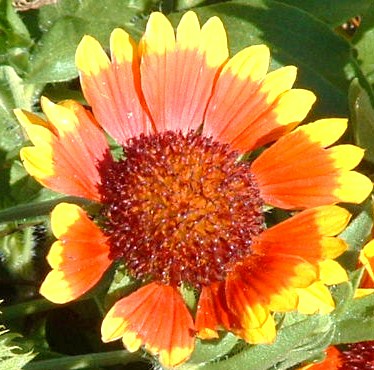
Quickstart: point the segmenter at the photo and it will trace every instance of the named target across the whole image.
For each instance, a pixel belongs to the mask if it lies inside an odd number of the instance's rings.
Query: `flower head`
[[[314,364],[306,365],[299,370],[371,370],[374,366],[374,341],[368,341],[366,342],[362,342],[349,344],[342,348],[331,346],[326,350],[326,357],[322,362]]]
[[[16,112],[34,146],[23,148],[21,154],[26,169],[42,184],[56,191],[89,199],[100,204],[100,212],[94,220],[78,205],[61,203],[52,211],[52,230],[57,239],[47,257],[52,269],[41,286],[41,294],[58,304],[74,300],[95,285],[113,261],[122,260],[130,275],[142,281],[141,288],[118,301],[108,312],[102,324],[102,338],[106,342],[121,338],[128,350],[134,351],[143,345],[167,367],[173,367],[187,360],[194,348],[194,338],[216,338],[220,329],[231,331],[250,343],[271,343],[276,335],[273,312],[297,310],[308,313],[332,311],[334,303],[325,284],[335,284],[347,279],[345,272],[334,259],[346,249],[345,243],[334,236],[344,229],[351,215],[334,204],[338,202],[362,202],[372,190],[372,183],[364,176],[351,170],[360,162],[364,151],[352,145],[331,146],[344,132],[348,123],[343,119],[323,119],[294,129],[306,116],[315,99],[311,91],[292,89],[297,69],[291,66],[268,73],[269,51],[264,45],[250,46],[229,59],[225,29],[217,17],[210,18],[201,28],[194,12],[188,12],[182,18],[175,33],[169,21],[159,12],[151,15],[144,35],[138,46],[124,30],[114,29],[110,41],[110,59],[95,39],[85,35],[77,50],[76,59],[84,95],[93,113],[73,100],[55,104],[44,98],[40,101],[47,120],[26,112]],[[301,212],[283,222],[267,228],[264,211],[264,204]],[[183,285],[195,290],[198,300],[194,314],[187,308],[180,289]],[[114,138],[123,147],[123,156],[115,160],[111,154],[105,133]],[[273,143],[252,161],[243,160],[243,154]]]

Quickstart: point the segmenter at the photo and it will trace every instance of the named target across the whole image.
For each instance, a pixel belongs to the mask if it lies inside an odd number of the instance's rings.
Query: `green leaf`
[[[363,269],[362,268],[349,273],[350,280],[330,288],[336,307],[334,311],[332,312],[331,316],[335,322],[339,320],[340,315],[344,315],[347,308],[347,304],[353,299],[355,292],[358,287],[362,277],[363,273]]]
[[[13,108],[22,108],[27,110],[31,110],[36,90],[36,86],[25,84],[12,67],[8,66],[0,66],[0,151],[3,150],[7,151],[12,150],[23,142],[23,138],[17,121],[13,113]]]
[[[315,316],[294,315],[290,315],[297,316],[296,321],[291,324],[280,329],[275,342],[269,345],[263,345],[245,346],[243,350],[221,361],[209,363],[195,368],[197,369],[208,370],[247,370],[250,363],[250,370],[286,369],[311,357],[322,351],[330,342],[333,332],[333,327],[332,322],[329,316],[313,315]]]
[[[43,83],[67,81],[79,76],[74,61],[75,52],[78,44],[85,34],[89,34],[96,38],[107,48],[110,34],[115,27],[122,27],[134,36],[138,36],[143,32],[136,26],[138,19],[137,15],[143,10],[144,2],[136,2],[137,6],[134,6],[134,2],[129,0],[109,0],[101,3],[95,0],[89,0],[78,2],[74,0],[59,0],[59,7],[46,7],[41,9],[40,14],[41,27],[46,31],[39,41],[37,46],[32,56],[30,72],[27,77],[28,82]]]
[[[85,28],[82,19],[70,17],[66,17],[59,20],[41,39],[32,57],[31,64],[31,69],[27,77],[27,82],[38,83],[43,83],[63,81],[77,77],[78,73],[75,67],[74,56],[76,48],[80,40],[85,33]]]
[[[35,183],[29,176],[25,177],[26,175],[24,170],[17,161],[19,151],[25,140],[19,124],[13,112],[13,108],[22,108],[27,110],[31,110],[36,96],[39,92],[39,86],[31,84],[27,84],[20,78],[12,67],[8,66],[0,66],[0,208],[13,205],[22,200],[26,201],[35,196],[35,192],[39,190],[40,186]],[[29,184],[33,186],[26,189]]]
[[[352,18],[356,16],[364,14],[372,3],[372,0],[307,0],[309,1],[301,0],[279,0],[280,2],[300,8],[312,14],[312,15],[333,27],[337,27]]]
[[[128,295],[134,291],[140,286],[140,282],[131,277],[123,266],[120,266],[115,270],[114,275],[104,300],[104,304],[106,307],[110,307],[116,302],[120,299]]]
[[[180,365],[180,370],[191,370],[195,369],[204,368],[203,364],[225,357],[234,347],[238,343],[239,339],[234,335],[230,333],[226,333],[218,339],[210,340],[197,340],[196,342],[195,349],[191,357],[187,363],[181,366]]]
[[[244,2],[235,1],[223,3],[195,9],[203,22],[213,15],[217,15],[221,18],[228,32],[230,46],[233,53],[238,51],[249,45],[265,43],[269,46],[272,54],[272,69],[285,65],[292,64],[297,66],[299,70],[297,86],[310,89],[317,94],[317,102],[314,112],[319,115],[337,115],[341,116],[347,114],[347,93],[350,80],[354,75],[352,52],[351,47],[348,42],[337,35],[324,23],[300,9],[270,0],[253,0]]]
[[[363,246],[371,237],[371,231],[373,224],[373,212],[371,200],[370,199],[365,202],[363,208],[362,206],[356,207],[351,207],[357,211],[353,219],[348,226],[339,236],[341,238],[347,242],[349,247],[347,252],[344,253],[338,260],[344,267],[350,270],[354,270],[356,268],[358,255]]]
[[[374,294],[371,294],[362,298],[353,299],[345,304],[345,309],[337,318],[336,327],[333,339],[332,344],[353,343],[356,342],[374,340]]]
[[[15,11],[9,0],[0,0],[0,64],[8,64],[20,71],[24,71],[27,69],[28,61],[28,49],[32,46],[33,42],[27,29],[18,15]]]
[[[362,88],[358,80],[359,79],[354,79],[351,84],[349,91],[349,104],[351,115],[352,127],[355,143],[359,146],[365,149],[365,159],[374,164],[374,109],[369,95],[364,88]]]
[[[374,55],[373,51],[374,39],[374,4],[371,0],[371,5],[363,15],[362,13],[362,21],[352,41],[357,51],[358,55],[357,57],[361,68],[372,85],[374,82]]]

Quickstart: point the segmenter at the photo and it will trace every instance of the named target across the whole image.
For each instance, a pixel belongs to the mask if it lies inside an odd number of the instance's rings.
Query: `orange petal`
[[[236,266],[228,279],[240,280],[244,290],[247,291],[246,285],[249,285],[253,291],[258,293],[259,301],[260,305],[275,306],[281,307],[281,311],[287,311],[292,309],[296,309],[297,299],[292,291],[296,287],[306,287],[316,280],[318,271],[317,267],[301,258],[297,256],[283,254],[257,255],[253,254],[245,259],[242,264]],[[231,304],[227,296],[228,306],[232,309]],[[285,295],[281,296],[282,291]]]
[[[98,163],[102,163],[109,158],[109,149],[104,134],[98,127],[92,115],[76,102],[66,101],[58,105],[53,103],[46,98],[42,98],[42,108],[49,122],[45,121],[34,115],[20,110],[15,111],[16,116],[25,129],[34,146],[21,149],[21,158],[27,171],[45,186],[55,191],[82,197],[93,200],[100,200],[98,189],[101,179]]]
[[[146,112],[146,108],[140,85],[139,59],[136,44],[124,30],[116,29],[112,32],[110,41],[111,53],[111,62],[98,42],[90,36],[84,36],[76,51],[76,65],[80,72],[81,85],[85,96],[101,126],[122,145],[129,139],[142,133],[147,134],[152,131],[152,125]]]
[[[186,361],[192,353],[194,346],[194,327],[192,318],[180,294],[174,287],[162,285],[157,283],[150,283],[117,302],[106,315],[102,324],[102,341],[107,342],[122,338],[124,345],[131,351],[136,351],[142,344],[152,355],[159,355],[159,362],[166,367],[174,367]]]
[[[237,325],[234,318],[226,304],[224,293],[224,288],[222,284],[218,283],[209,286],[203,286],[198,303],[195,321],[195,325],[199,338],[206,339],[219,338],[218,331],[224,329],[230,330]]]
[[[370,180],[361,174],[349,170],[359,162],[363,154],[361,149],[351,146],[341,146],[324,150],[324,146],[328,145],[338,139],[344,130],[338,130],[333,133],[330,132],[324,137],[331,123],[331,132],[337,126],[346,127],[346,121],[338,119],[325,119],[301,127],[281,138],[254,161],[251,168],[259,185],[262,198],[269,204],[286,209],[299,209],[340,202],[360,203],[368,196],[372,189],[372,184]]]
[[[53,233],[59,240],[53,244],[47,258],[52,270],[47,276],[40,289],[40,293],[48,299],[56,303],[65,303],[75,299],[84,294],[96,284],[110,265],[112,261],[108,257],[109,251],[109,247],[106,243],[106,238],[98,227],[92,222],[81,208],[76,205],[64,203],[59,203],[52,212],[51,220]]]
[[[323,206],[306,210],[264,231],[254,240],[253,247],[258,253],[265,253],[268,255],[288,255],[298,256],[312,263],[328,258],[335,258],[342,254],[347,248],[346,244],[343,240],[333,237],[343,231],[350,219],[350,213],[346,210],[337,206]],[[308,244],[308,248],[304,247]]]
[[[274,141],[294,128],[305,118],[315,101],[315,97],[313,93],[307,90],[299,89],[291,89],[279,95],[275,101],[267,107],[267,110],[256,116],[250,126],[245,130],[235,137],[235,139],[231,142],[231,146],[243,152],[255,149],[266,144]]]
[[[255,45],[247,48],[241,51],[228,61],[219,76],[215,85],[214,91],[208,106],[204,123],[203,131],[205,136],[211,136],[217,141],[225,143],[231,143],[243,130],[247,129],[254,118],[261,113],[261,109],[258,105],[265,99],[265,95],[260,93],[259,89],[262,81],[266,74],[269,64],[269,59],[270,55],[269,50],[265,45]]]
[[[141,61],[141,80],[143,92],[152,117],[158,131],[172,130],[186,132],[192,129],[197,129],[202,123],[205,110],[213,88],[213,83],[218,70],[228,57],[228,53],[226,33],[220,20],[216,17],[210,18],[201,30],[196,14],[190,11],[184,14],[177,29],[176,38],[172,26],[165,16],[160,13],[156,12],[151,14],[143,37],[140,44],[142,56]]]

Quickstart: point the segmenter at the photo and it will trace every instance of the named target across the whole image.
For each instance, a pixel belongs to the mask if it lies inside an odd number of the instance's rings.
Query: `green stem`
[[[144,362],[146,360],[138,353],[130,353],[124,350],[119,350],[110,352],[96,353],[73,356],[68,356],[52,359],[36,361],[32,361],[23,367],[24,370],[44,370],[48,369],[59,370],[70,370],[83,369],[102,366],[111,366],[120,364],[123,365],[133,362],[140,361]]]
[[[9,306],[1,306],[0,309],[1,312],[0,317],[2,321],[8,321],[16,319],[20,317],[37,313],[60,307],[60,306],[53,303],[45,299],[38,299],[30,301],[21,303]]]
[[[88,202],[82,198],[72,197],[63,197],[47,201],[36,203],[32,203],[19,205],[5,209],[0,211],[0,223],[4,223],[12,221],[31,217],[35,217],[44,215],[49,214],[56,205],[62,202],[74,203],[79,204],[85,204]]]

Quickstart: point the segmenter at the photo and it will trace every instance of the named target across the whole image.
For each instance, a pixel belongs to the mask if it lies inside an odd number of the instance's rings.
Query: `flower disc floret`
[[[107,167],[103,173],[101,190],[103,207],[103,215],[106,219],[105,229],[108,236],[111,250],[110,257],[114,259],[123,259],[133,275],[140,279],[150,278],[168,284],[177,285],[184,282],[196,287],[222,281],[235,264],[251,254],[251,239],[263,230],[264,220],[262,209],[263,203],[259,195],[259,190],[250,171],[250,163],[238,161],[239,153],[230,149],[229,145],[219,143],[191,131],[186,135],[169,131],[161,134],[157,134],[131,139],[123,149],[127,157]]]

